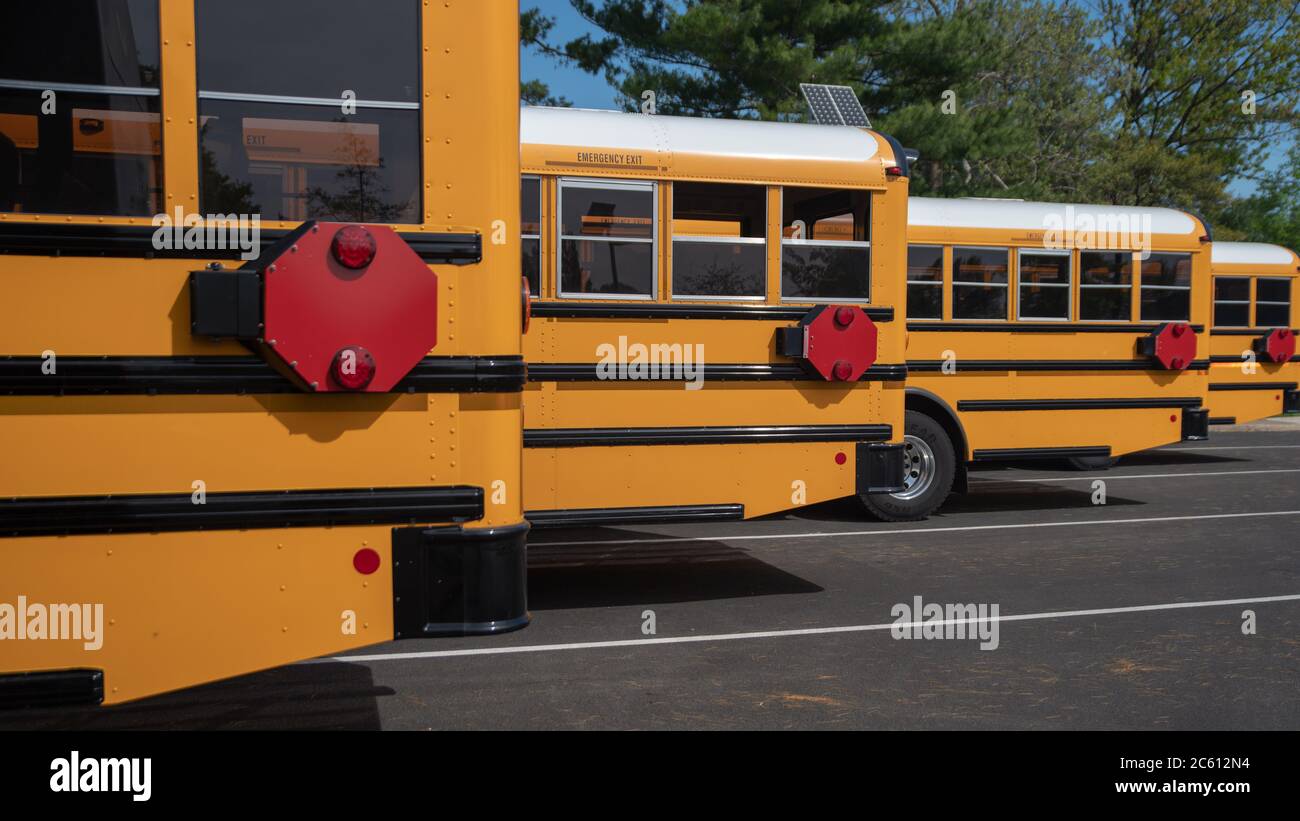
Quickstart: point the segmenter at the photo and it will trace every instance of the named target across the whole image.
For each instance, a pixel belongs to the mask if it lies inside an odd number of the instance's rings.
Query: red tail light
[[[376,364],[370,352],[359,346],[350,346],[340,350],[335,356],[330,369],[331,376],[340,387],[349,390],[363,390],[373,380],[376,370]]]
[[[370,265],[376,254],[377,246],[373,235],[364,227],[357,225],[349,225],[341,229],[335,234],[330,248],[332,257],[341,265],[351,270],[360,270]]]

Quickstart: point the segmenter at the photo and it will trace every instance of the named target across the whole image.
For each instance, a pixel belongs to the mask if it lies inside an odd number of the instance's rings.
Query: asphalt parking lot
[[[994,466],[972,473],[971,490],[927,522],[895,525],[869,521],[850,500],[760,521],[536,532],[530,546],[531,627],[508,636],[385,644],[351,657],[298,664],[111,709],[0,713],[0,728],[649,728],[825,728],[1298,729],[1300,717],[1300,419],[1214,430],[1212,440],[1131,456],[1110,471],[1082,474],[1052,464]],[[894,639],[894,606],[922,602],[998,605],[997,648],[982,650],[980,639]],[[1093,504],[1095,479],[1106,481],[1106,505]],[[1254,612],[1254,635],[1242,633],[1246,610]],[[655,635],[642,633],[647,611],[653,611]]]

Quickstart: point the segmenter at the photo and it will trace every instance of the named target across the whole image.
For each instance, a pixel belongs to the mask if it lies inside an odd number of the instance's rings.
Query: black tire
[[[1065,460],[1068,467],[1074,470],[1084,472],[1088,471],[1105,470],[1115,465],[1118,461],[1118,457],[1072,457]]]
[[[859,497],[869,513],[881,520],[891,522],[914,521],[926,518],[940,507],[950,494],[957,468],[957,460],[954,446],[943,426],[927,415],[918,411],[907,410],[905,416],[905,437],[920,440],[931,455],[932,472],[924,489],[915,495],[909,490],[899,494],[864,494]],[[924,460],[924,451],[909,440],[905,452],[908,470]]]

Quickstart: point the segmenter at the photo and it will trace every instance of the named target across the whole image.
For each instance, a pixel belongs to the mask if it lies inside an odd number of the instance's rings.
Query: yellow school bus
[[[528,107],[521,120],[523,260],[532,300],[530,326],[523,341],[529,379],[524,395],[525,509],[533,525],[749,518],[831,499],[900,490],[904,386],[903,271],[907,197],[906,159],[892,139],[864,128],[708,119]]]
[[[1300,358],[1296,354],[1296,335],[1300,320],[1295,298],[1296,282],[1300,274],[1300,257],[1285,247],[1262,243],[1238,242],[1215,242],[1212,249],[1213,297],[1213,324],[1210,331],[1210,378],[1208,402],[1211,424],[1235,424],[1270,417],[1285,411],[1300,412],[1300,394],[1296,391],[1300,376]]]
[[[318,2],[306,27],[299,5],[250,0],[101,2],[71,13],[59,4],[17,4],[5,12],[10,35],[0,61],[0,431],[0,703],[114,703],[396,638],[500,632],[527,624],[521,482],[522,298],[518,270],[518,4],[506,2]]]
[[[1063,458],[1080,465],[1101,464],[1122,454],[1206,435],[1207,413],[1202,406],[1208,383],[1208,346],[1210,250],[1209,229],[1195,216],[1174,210],[1025,202],[1006,200],[912,198],[909,208],[907,279],[908,379],[906,392],[909,487],[897,494],[868,498],[868,508],[885,519],[913,519],[937,508],[953,489],[964,490],[966,464],[989,460]]]

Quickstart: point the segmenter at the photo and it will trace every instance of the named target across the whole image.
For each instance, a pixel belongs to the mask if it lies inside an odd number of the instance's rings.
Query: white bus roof
[[[1059,220],[1067,226],[1071,223],[1067,213],[1075,217],[1090,216],[1094,221],[1101,217],[1109,220],[1150,216],[1152,234],[1188,235],[1200,230],[1196,220],[1185,212],[1167,208],[1096,205],[974,198],[947,199],[943,198],[909,197],[908,224],[915,227],[978,228],[1037,231],[1049,227],[1047,219]]]
[[[1273,244],[1249,242],[1214,242],[1211,255],[1212,263],[1256,265],[1292,265],[1296,256],[1287,248]]]

